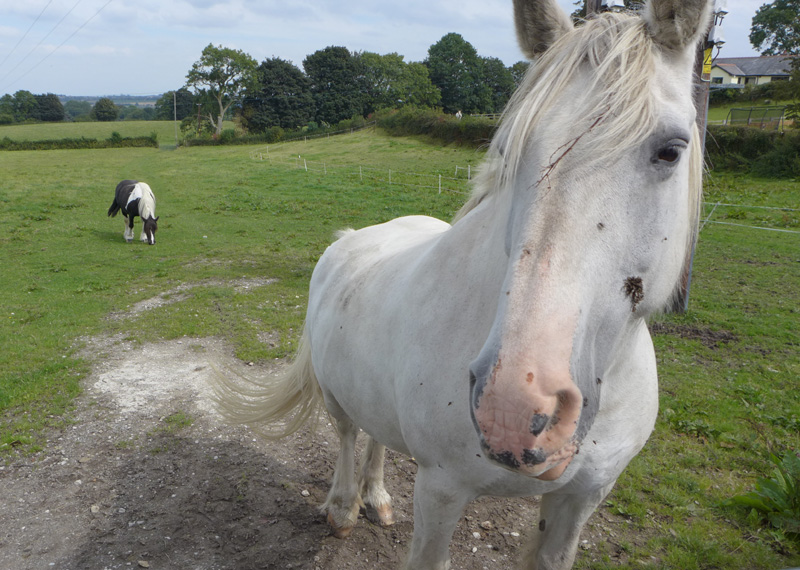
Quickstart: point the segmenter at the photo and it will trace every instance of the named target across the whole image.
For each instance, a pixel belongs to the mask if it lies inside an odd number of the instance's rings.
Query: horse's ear
[[[154,218],[154,221],[158,222],[157,221],[159,220],[159,216],[158,216]]]
[[[529,59],[534,59],[546,50],[560,37],[572,29],[573,25],[569,17],[561,8],[555,0],[513,0],[517,39],[523,53]]]
[[[694,46],[700,38],[707,30],[710,19],[712,0],[652,0],[646,5],[644,16],[650,34],[654,41],[669,50],[681,51]]]

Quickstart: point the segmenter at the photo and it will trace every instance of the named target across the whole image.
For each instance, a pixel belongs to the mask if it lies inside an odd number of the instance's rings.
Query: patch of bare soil
[[[301,433],[273,444],[257,439],[249,428],[224,424],[210,401],[209,380],[217,367],[252,375],[278,373],[285,363],[251,367],[235,359],[230,348],[217,339],[189,339],[141,345],[119,337],[86,339],[85,354],[93,359],[93,369],[77,402],[70,428],[51,433],[45,450],[31,457],[18,457],[0,467],[0,568],[21,570],[50,568],[83,570],[129,568],[178,569],[351,569],[400,568],[412,534],[414,462],[389,451],[386,468],[387,488],[394,498],[396,525],[383,529],[362,517],[348,540],[333,539],[318,508],[328,491],[339,440],[328,424],[314,434]],[[482,499],[468,506],[451,545],[454,570],[514,567],[535,521],[536,499]],[[595,515],[584,533],[581,556],[625,556],[618,544],[626,531],[626,522],[601,511]],[[639,542],[628,535],[624,541]]]
[[[736,335],[728,331],[720,330],[715,331],[705,327],[700,327],[658,322],[650,324],[650,329],[653,334],[678,336],[682,338],[696,340],[708,348],[713,349],[719,348],[719,343],[735,342],[739,339]]]

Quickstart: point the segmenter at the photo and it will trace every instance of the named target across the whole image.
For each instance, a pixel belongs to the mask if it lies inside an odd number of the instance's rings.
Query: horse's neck
[[[495,291],[490,294],[498,294],[509,262],[506,250],[506,238],[511,206],[507,192],[488,196],[470,212],[456,222],[451,229],[444,233],[438,243],[437,248],[460,260],[462,271],[471,279],[484,283],[494,282]]]
[[[142,196],[139,209],[140,211],[140,216],[143,220],[148,217],[155,217],[155,202],[151,193],[146,191],[142,191]]]

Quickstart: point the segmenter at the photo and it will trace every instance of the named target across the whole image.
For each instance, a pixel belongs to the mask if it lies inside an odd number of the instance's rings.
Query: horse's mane
[[[656,127],[654,102],[649,84],[653,78],[653,59],[658,48],[653,42],[642,18],[630,14],[607,12],[589,20],[563,35],[531,65],[521,85],[514,94],[505,109],[497,132],[475,179],[471,197],[456,215],[453,221],[459,220],[488,196],[503,190],[516,173],[529,139],[539,124],[544,122],[557,106],[566,88],[581,66],[590,66],[592,81],[583,87],[583,92],[587,94],[583,108],[576,115],[574,126],[578,128],[578,133],[592,131],[594,135],[581,140],[582,154],[590,164],[593,160],[613,161],[629,149],[646,139]],[[697,186],[692,192],[699,192],[701,175],[699,170],[695,174]],[[691,155],[698,154],[698,147],[692,141]]]
[[[585,22],[562,36],[531,65],[523,81],[504,110],[500,126],[475,179],[471,196],[453,219],[454,224],[489,196],[502,191],[517,172],[528,141],[540,123],[544,122],[557,106],[566,88],[581,66],[590,66],[592,81],[582,89],[587,95],[583,108],[577,113],[574,125],[578,130],[572,141],[591,129],[593,136],[581,140],[582,155],[587,157],[584,164],[597,160],[614,161],[629,149],[644,141],[656,129],[655,108],[650,84],[654,75],[653,59],[659,47],[653,42],[642,18],[630,14],[606,12]],[[688,217],[690,225],[687,247],[687,258],[696,239],[701,202],[703,157],[699,134],[695,125],[689,147],[690,157]],[[546,172],[550,175],[559,162],[556,154]]]
[[[149,217],[155,217],[155,205],[156,207],[155,197],[149,185],[145,183],[139,182],[138,185],[142,191],[142,196],[139,209],[141,219],[144,220]]]

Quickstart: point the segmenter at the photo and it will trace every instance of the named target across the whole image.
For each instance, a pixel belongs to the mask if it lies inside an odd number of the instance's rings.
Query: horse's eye
[[[654,162],[668,165],[677,163],[683,152],[688,146],[685,141],[678,139],[676,140],[672,140],[657,151]]]
[[[676,146],[671,146],[660,150],[658,154],[658,160],[671,163],[677,161],[680,156],[680,151]]]

